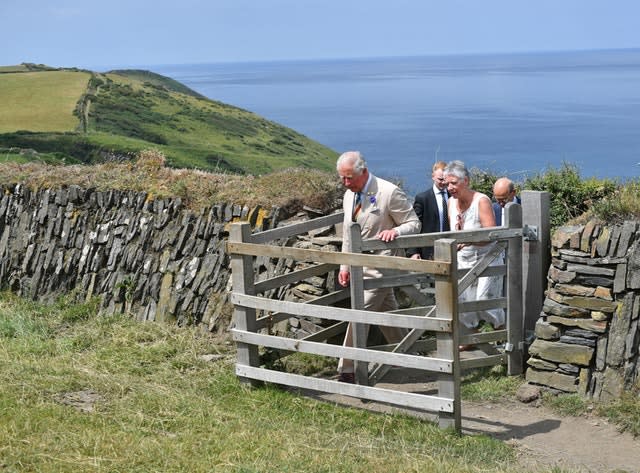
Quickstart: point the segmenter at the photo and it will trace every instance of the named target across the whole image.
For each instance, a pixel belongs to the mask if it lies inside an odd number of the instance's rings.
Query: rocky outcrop
[[[535,329],[536,338],[530,347],[526,378],[529,382],[568,392],[576,392],[601,400],[618,398],[623,390],[633,387],[640,377],[638,316],[640,309],[640,242],[637,221],[615,226],[606,226],[592,222],[585,225],[562,227],[556,231],[552,240],[552,264],[548,273],[548,286],[542,312]]]

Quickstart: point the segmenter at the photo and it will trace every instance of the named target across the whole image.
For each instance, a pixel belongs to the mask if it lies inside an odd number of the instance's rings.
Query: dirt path
[[[580,471],[597,473],[616,472],[640,473],[640,439],[635,439],[629,434],[618,432],[616,427],[599,418],[569,417],[561,417],[546,408],[521,403],[516,401],[498,403],[463,403],[463,432],[470,434],[482,433],[507,442],[517,448],[522,465],[532,469],[543,464],[548,468],[554,466]]]
[[[549,471],[553,466],[574,472],[595,473],[640,473],[640,438],[635,439],[629,434],[618,432],[616,427],[597,417],[562,417],[535,403],[525,404],[514,399],[495,403],[462,402],[462,421],[463,433],[469,435],[485,434],[508,443],[518,450],[521,465],[530,471]],[[428,392],[434,389],[433,383],[421,382],[403,374],[401,383],[392,371],[378,386],[414,392]],[[357,399],[335,395],[322,395],[321,398],[342,404],[378,412],[404,411],[402,409],[374,402],[364,403]],[[407,412],[436,422],[436,417],[432,414]]]

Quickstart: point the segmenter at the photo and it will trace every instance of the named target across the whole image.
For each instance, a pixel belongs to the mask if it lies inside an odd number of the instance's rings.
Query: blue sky
[[[189,63],[447,54],[623,48],[640,48],[638,21],[640,17],[640,0],[270,0],[173,0],[0,0],[0,66],[30,61],[60,67],[84,67],[93,69]]]

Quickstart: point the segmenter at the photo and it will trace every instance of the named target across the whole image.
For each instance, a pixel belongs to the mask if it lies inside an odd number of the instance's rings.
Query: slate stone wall
[[[52,299],[62,293],[74,293],[79,299],[100,296],[105,312],[132,312],[139,320],[159,320],[203,324],[210,330],[227,329],[228,317],[223,328],[221,317],[228,315],[227,298],[230,278],[229,259],[225,251],[228,223],[238,219],[249,220],[255,229],[268,229],[276,225],[281,210],[276,208],[268,210],[220,203],[198,213],[185,209],[180,199],[155,199],[144,193],[112,191],[102,192],[71,186],[64,189],[33,192],[21,185],[1,187],[0,212],[0,285],[21,295],[40,300]]]
[[[289,217],[279,209],[252,209],[222,202],[196,213],[186,208],[179,199],[155,199],[144,193],[112,191],[101,192],[72,186],[59,190],[32,191],[20,185],[0,187],[0,286],[34,299],[52,299],[63,293],[74,293],[78,299],[100,296],[105,312],[132,312],[138,319],[200,324],[212,331],[227,330],[230,319],[228,299],[230,280],[229,258],[225,251],[229,222],[247,219],[256,231],[273,228]],[[532,383],[567,392],[576,392],[599,399],[618,398],[622,392],[640,383],[639,326],[640,298],[640,235],[637,221],[609,227],[594,222],[584,225],[559,228],[552,239],[552,264],[548,273],[548,285],[542,312],[535,329],[536,338],[530,347],[526,379]],[[326,278],[312,278],[302,283],[275,291],[269,297],[303,300],[325,293],[336,286],[331,274]],[[333,236],[333,229],[326,229],[311,239],[298,238],[281,244],[304,247],[323,244],[331,251],[339,250],[339,240]],[[256,273],[260,278],[294,270],[293,261],[256,258]],[[316,328],[293,324],[289,329],[305,334]]]
[[[576,392],[596,399],[607,400],[618,398],[624,390],[638,385],[640,378],[640,363],[638,349],[640,338],[639,320],[640,302],[640,236],[637,222],[628,221],[621,225],[607,226],[592,222],[585,225],[563,227],[557,230],[552,239],[552,263],[548,273],[548,286],[542,312],[535,329],[536,338],[530,347],[526,379],[530,382],[566,392]]]

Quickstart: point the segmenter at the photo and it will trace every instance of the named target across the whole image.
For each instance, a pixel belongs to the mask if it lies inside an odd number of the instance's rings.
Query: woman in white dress
[[[450,228],[457,230],[469,230],[496,226],[491,200],[486,195],[469,188],[469,172],[462,161],[452,161],[447,166],[444,171],[450,197],[448,201],[448,214],[450,221]],[[459,302],[497,298],[502,296],[502,276],[480,277],[460,295]],[[460,313],[460,322],[470,330],[476,329],[482,320],[489,323],[495,328],[503,328],[505,321],[505,314],[503,309],[490,309],[479,311]],[[467,269],[472,267],[488,252],[493,248],[496,242],[485,244],[462,243],[458,245],[457,261],[459,269]],[[490,265],[502,265],[502,257],[498,256]]]

